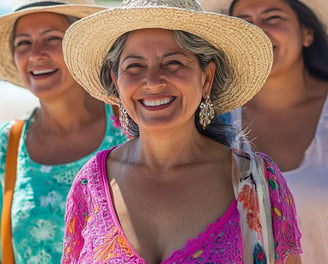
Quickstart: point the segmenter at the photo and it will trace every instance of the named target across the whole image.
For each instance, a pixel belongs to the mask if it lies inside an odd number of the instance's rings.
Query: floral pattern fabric
[[[120,144],[127,140],[121,129],[114,127],[112,107],[106,104],[107,127],[105,136],[102,143],[96,151],[83,158],[71,163],[51,166],[39,164],[30,159],[25,143],[26,134],[33,115],[26,121],[21,135],[18,157],[17,177],[12,206],[12,237],[14,252],[16,263],[30,263],[37,264],[60,263],[63,246],[64,226],[65,224],[64,219],[66,203],[66,198],[74,178],[83,165],[98,151],[108,148],[112,145]],[[0,130],[0,185],[3,190],[6,152],[8,141],[8,132],[12,123],[5,123]],[[2,191],[0,194],[0,207],[2,207]]]
[[[99,153],[88,162],[79,173],[75,179],[67,199],[65,236],[64,241],[64,249],[62,259],[62,264],[86,263],[142,263],[146,263],[134,250],[125,236],[118,220],[110,193],[106,172],[106,159],[111,150],[106,150]],[[188,240],[183,248],[175,250],[170,257],[162,261],[163,264],[186,263],[190,264],[203,263],[243,263],[242,257],[243,251],[241,232],[239,221],[240,217],[237,207],[237,203],[244,203],[253,212],[257,213],[257,208],[250,205],[248,195],[250,191],[245,189],[238,199],[234,201],[224,215],[214,222],[209,224],[206,229],[195,238]],[[265,170],[265,176],[269,184],[269,191],[271,202],[271,211],[273,227],[273,235],[275,243],[275,264],[283,264],[288,254],[301,254],[300,238],[293,198],[279,170],[267,156],[261,155]],[[254,255],[257,259],[255,263],[265,263],[265,258],[261,244],[257,244]],[[253,220],[257,217],[249,217],[251,227],[259,228],[258,223]]]

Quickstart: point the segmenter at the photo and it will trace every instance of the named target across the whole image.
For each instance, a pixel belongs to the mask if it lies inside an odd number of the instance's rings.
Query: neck
[[[64,98],[60,100],[50,102],[42,100],[40,102],[40,111],[34,116],[35,124],[39,129],[43,129],[49,131],[61,133],[62,132],[67,133],[81,129],[83,129],[84,125],[98,117],[101,117],[104,112],[104,104],[101,102],[93,98],[84,91],[73,98]]]
[[[193,122],[188,125],[182,126],[178,129],[172,129],[160,132],[146,131],[140,130],[140,136],[137,140],[135,148],[137,150],[133,158],[135,162],[146,166],[152,170],[157,171],[162,171],[179,166],[192,163],[199,162],[207,156],[205,152],[209,151],[209,146],[214,144],[212,140],[200,134],[197,130]]]
[[[294,68],[286,73],[282,73],[278,75],[270,75],[267,80],[265,84],[258,94],[247,104],[249,106],[263,109],[280,110],[284,110],[293,107],[302,103],[307,99],[310,93],[311,83],[313,79],[309,74],[304,68],[300,69]]]

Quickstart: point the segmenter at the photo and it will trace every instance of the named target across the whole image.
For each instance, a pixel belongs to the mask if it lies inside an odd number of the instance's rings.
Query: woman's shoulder
[[[287,255],[292,254],[299,255],[301,252],[301,243],[300,245],[301,234],[299,230],[295,205],[293,196],[289,189],[285,179],[275,162],[266,154],[257,152],[247,152],[239,150],[234,150],[234,153],[243,161],[250,161],[247,163],[252,163],[255,159],[258,161],[255,172],[251,168],[247,175],[252,175],[249,178],[245,177],[245,179],[251,179],[256,181],[257,178],[263,178],[266,183],[262,189],[262,196],[266,189],[267,189],[269,197],[273,233],[275,245],[275,253],[280,262],[276,262],[282,264]],[[258,190],[261,184],[256,186],[255,190]],[[241,162],[242,165],[246,163]]]
[[[272,223],[274,238],[276,243],[275,250],[281,261],[287,256],[285,251],[289,251],[288,255],[298,255],[302,252],[301,247],[301,233],[299,229],[296,207],[294,199],[285,179],[275,162],[267,155],[263,153],[256,153],[262,158],[265,169],[265,176],[268,183],[268,187],[270,196]]]

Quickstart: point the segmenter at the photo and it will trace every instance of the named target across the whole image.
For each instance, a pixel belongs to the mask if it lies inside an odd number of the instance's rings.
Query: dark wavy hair
[[[328,80],[328,37],[327,33],[328,29],[323,24],[312,10],[304,4],[297,0],[284,0],[292,9],[296,14],[300,23],[305,26],[312,29],[314,33],[314,38],[312,44],[308,47],[303,47],[303,55],[304,65],[311,75],[324,80]],[[231,16],[235,5],[238,0],[233,0],[229,8],[229,13]]]

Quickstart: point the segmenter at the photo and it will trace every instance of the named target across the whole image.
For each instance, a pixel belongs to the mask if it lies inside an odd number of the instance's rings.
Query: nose
[[[146,75],[145,76],[145,88],[154,90],[155,89],[161,88],[165,86],[165,81],[163,77],[159,68],[153,68],[148,70]]]
[[[29,55],[29,59],[32,61],[37,61],[43,57],[46,56],[46,50],[42,42],[33,42],[31,46],[30,52]]]
[[[251,23],[260,28],[268,35],[269,35],[268,29],[264,21],[263,22],[261,18],[254,18],[251,22]]]

